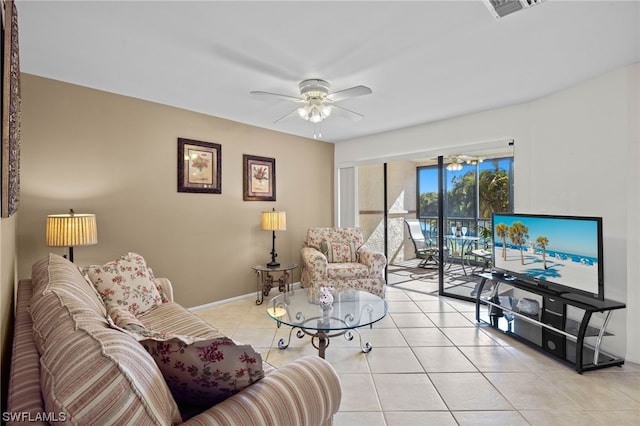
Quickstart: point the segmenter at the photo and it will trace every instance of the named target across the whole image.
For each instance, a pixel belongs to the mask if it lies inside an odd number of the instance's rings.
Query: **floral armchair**
[[[358,228],[333,228],[309,228],[302,252],[302,268],[301,283],[303,287],[315,289],[321,286],[330,286],[336,289],[351,288],[367,291],[384,298],[386,284],[384,274],[387,261],[384,253],[371,251],[365,246],[362,230]]]

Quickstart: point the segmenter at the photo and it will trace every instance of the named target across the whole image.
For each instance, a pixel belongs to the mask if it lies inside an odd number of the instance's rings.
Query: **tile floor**
[[[622,366],[578,374],[570,367],[508,337],[475,323],[473,304],[410,290],[412,286],[424,288],[424,283],[408,279],[402,280],[390,274],[389,282],[402,282],[403,286],[390,284],[386,296],[390,314],[371,328],[360,329],[364,341],[373,344],[373,350],[367,354],[361,352],[356,338],[350,342],[340,337],[331,339],[326,357],[341,377],[343,395],[340,410],[335,417],[335,425],[517,425],[640,425],[640,365],[627,363]],[[304,355],[317,353],[306,336],[299,340],[293,333],[291,344],[285,351],[277,348],[279,338],[288,336],[288,328],[278,328],[265,312],[266,304],[256,305],[253,297],[194,311],[201,317],[235,340],[251,344],[262,353],[264,360],[277,367]],[[270,297],[277,295],[277,290],[272,290]]]

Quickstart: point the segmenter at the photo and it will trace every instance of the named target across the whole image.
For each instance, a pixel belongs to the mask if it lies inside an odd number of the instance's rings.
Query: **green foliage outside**
[[[492,213],[497,212],[505,212],[509,211],[509,190],[510,192],[509,176],[507,171],[499,168],[498,162],[494,162],[494,170],[481,170],[479,177],[479,188],[480,198],[479,209],[480,217],[485,218],[490,218]]]
[[[508,171],[499,167],[498,161],[493,161],[494,168],[481,170],[479,174],[478,181],[480,198],[479,203],[479,218],[490,218],[493,212],[504,212],[509,211],[509,178]],[[452,186],[447,193],[449,210],[446,216],[453,217],[466,217],[471,218],[475,217],[475,170],[471,170],[461,176],[457,176],[452,179]],[[419,211],[421,217],[438,217],[438,192],[426,192],[420,194],[420,207]]]

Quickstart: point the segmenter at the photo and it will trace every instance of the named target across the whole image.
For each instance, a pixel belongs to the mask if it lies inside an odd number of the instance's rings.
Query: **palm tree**
[[[546,247],[548,246],[549,242],[548,238],[544,236],[538,236],[536,240],[536,245],[542,249],[542,254],[543,266],[545,270],[548,269],[546,262]]]
[[[525,245],[528,238],[528,227],[521,222],[516,220],[509,229],[509,237],[513,243],[519,246],[521,258],[521,264],[524,265],[524,261],[523,246]]]
[[[506,260],[506,240],[508,229],[507,225],[503,223],[501,223],[496,225],[495,231],[497,236],[502,240],[502,254],[503,260],[507,261]]]
[[[480,217],[491,217],[492,212],[507,212],[509,209],[509,176],[508,172],[505,168],[501,168],[499,160],[493,160],[493,169],[485,169],[480,171],[478,177],[478,190],[480,195],[478,203],[479,205]]]

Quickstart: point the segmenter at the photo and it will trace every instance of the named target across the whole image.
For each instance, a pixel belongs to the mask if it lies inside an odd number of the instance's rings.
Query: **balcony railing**
[[[445,229],[445,235],[451,235],[451,229],[454,228],[458,231],[462,232],[462,228],[466,228],[466,236],[479,237],[481,242],[484,244],[490,244],[490,238],[486,238],[483,234],[481,229],[485,228],[491,231],[491,219],[481,219],[457,217],[449,217],[446,222]],[[435,240],[438,236],[438,218],[434,217],[421,217],[419,218],[424,235],[428,238]]]

